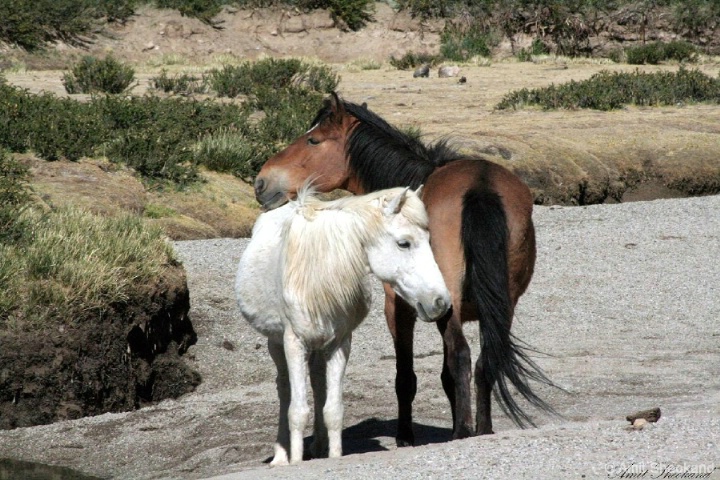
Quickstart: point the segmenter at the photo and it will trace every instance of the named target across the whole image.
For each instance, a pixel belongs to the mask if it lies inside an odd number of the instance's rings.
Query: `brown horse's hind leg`
[[[475,430],[472,425],[471,386],[471,353],[469,345],[463,333],[459,317],[453,312],[450,317],[437,322],[438,328],[443,338],[444,348],[443,368],[441,378],[444,390],[450,402],[453,415],[453,439],[466,438],[475,435]]]
[[[414,330],[416,319],[416,312],[387,285],[384,285],[386,294],[385,301],[385,310],[386,320],[393,339],[396,355],[396,372],[395,387],[398,404],[398,419],[396,441],[398,447],[413,446],[415,441],[412,425],[412,406],[417,390],[417,378],[414,372],[413,346]]]
[[[481,359],[478,359],[475,366],[476,405],[476,429],[477,435],[493,434],[491,414],[491,395],[494,382],[488,381],[482,368]]]

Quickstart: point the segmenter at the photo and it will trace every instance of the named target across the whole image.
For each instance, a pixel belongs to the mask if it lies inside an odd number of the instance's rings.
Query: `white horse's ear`
[[[406,195],[410,187],[406,187],[404,190],[395,196],[388,199],[386,198],[383,212],[387,216],[394,215],[399,213],[402,207],[405,200]]]
[[[422,198],[422,193],[424,186],[425,185],[421,185],[415,190],[415,194],[419,197],[417,198]]]

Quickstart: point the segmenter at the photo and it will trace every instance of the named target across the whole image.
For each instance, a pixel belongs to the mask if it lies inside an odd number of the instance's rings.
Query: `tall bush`
[[[109,56],[103,59],[98,59],[92,56],[84,56],[78,63],[73,66],[70,73],[65,73],[62,81],[67,92],[71,94],[84,93],[99,93],[118,94],[126,92],[134,80],[134,69]]]

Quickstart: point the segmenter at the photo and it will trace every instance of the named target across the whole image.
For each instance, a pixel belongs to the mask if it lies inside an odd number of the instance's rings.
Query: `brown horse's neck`
[[[355,175],[351,175],[341,188],[355,195],[362,195],[369,192],[365,191],[363,187],[362,183],[359,178]]]

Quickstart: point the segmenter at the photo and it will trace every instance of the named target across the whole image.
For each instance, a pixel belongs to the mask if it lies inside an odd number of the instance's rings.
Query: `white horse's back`
[[[282,207],[260,215],[253,228],[252,238],[241,258],[236,276],[235,289],[237,301],[241,312],[251,326],[267,337],[275,338],[281,341],[284,328],[282,318],[284,314],[282,284],[275,273],[280,266],[283,236],[283,230],[287,221],[295,214],[295,206],[288,204]]]

